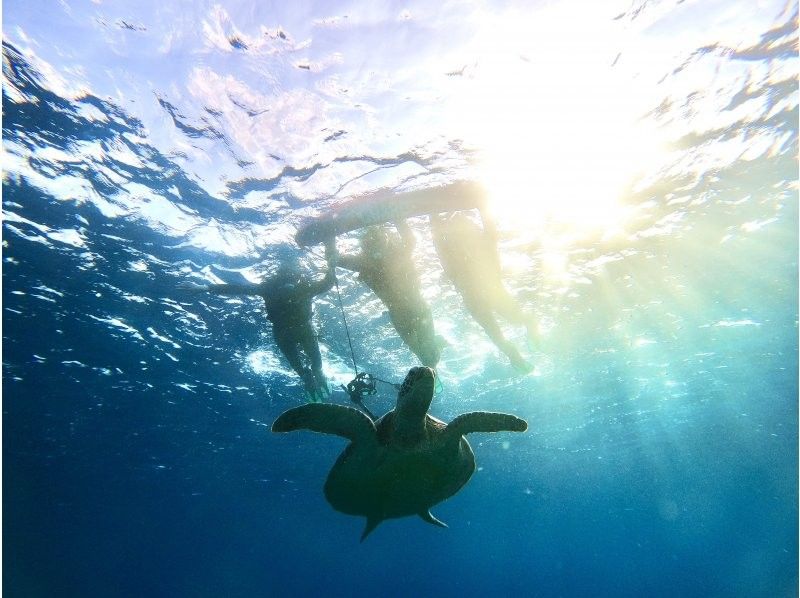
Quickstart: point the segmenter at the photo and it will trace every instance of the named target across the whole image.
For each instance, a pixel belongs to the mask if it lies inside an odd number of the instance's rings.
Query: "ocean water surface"
[[[798,164],[797,3],[766,0],[559,2],[139,2],[6,0],[3,4],[3,588],[8,596],[796,596],[798,587]],[[479,467],[467,487],[432,511],[451,527],[440,529],[415,518],[389,520],[360,544],[363,519],[337,513],[324,501],[322,483],[346,441],[312,433],[272,434],[269,426],[280,413],[305,401],[302,385],[275,346],[261,300],[190,293],[185,283],[258,282],[286,256],[297,256],[308,273],[324,271],[322,247],[299,248],[293,238],[302,223],[358,196],[444,187],[466,179],[484,184],[497,225],[505,285],[539,327],[535,342],[513,325],[503,329],[535,368],[520,376],[470,317],[436,257],[427,216],[408,220],[416,238],[414,257],[438,332],[447,342],[437,371],[441,384],[430,413],[446,421],[468,410],[498,410],[526,418],[529,432],[470,436]],[[327,375],[335,385],[350,381],[354,366],[396,383],[418,362],[395,333],[380,301],[349,272],[338,269],[339,288],[316,299],[314,317]],[[383,382],[367,405],[378,414],[393,408],[397,391]],[[356,231],[339,238],[341,249],[356,247]]]

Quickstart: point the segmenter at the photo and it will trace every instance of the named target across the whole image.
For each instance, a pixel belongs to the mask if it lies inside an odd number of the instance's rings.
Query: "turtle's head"
[[[433,399],[435,375],[434,370],[428,367],[415,367],[410,370],[401,386],[397,400],[396,413],[402,414],[403,417],[422,420],[427,412]]]

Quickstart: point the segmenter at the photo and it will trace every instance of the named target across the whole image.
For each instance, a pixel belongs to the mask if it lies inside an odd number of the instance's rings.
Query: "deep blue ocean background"
[[[797,3],[791,2],[454,3],[435,8],[424,3],[169,3],[33,2],[3,2],[3,589],[6,596],[796,596],[798,587],[798,398]],[[362,544],[363,520],[332,511],[321,487],[345,441],[309,433],[272,435],[268,427],[281,412],[303,402],[302,388],[274,347],[261,300],[191,295],[180,283],[259,281],[283,255],[297,254],[310,273],[323,268],[320,249],[304,252],[291,239],[304,220],[368,191],[420,189],[483,176],[485,163],[499,166],[518,201],[497,215],[507,287],[540,324],[541,339],[532,345],[513,327],[506,330],[537,368],[519,377],[471,320],[436,259],[425,217],[410,220],[418,240],[415,255],[438,331],[447,339],[432,414],[447,421],[467,410],[500,410],[528,419],[528,433],[471,436],[479,469],[464,490],[432,511],[451,526],[445,531],[413,518],[386,521]],[[341,268],[338,278],[359,367],[398,382],[415,362],[371,293]],[[335,292],[318,299],[315,316],[327,373],[336,384],[352,376],[348,344]],[[380,414],[393,407],[394,390],[383,384],[369,406]]]

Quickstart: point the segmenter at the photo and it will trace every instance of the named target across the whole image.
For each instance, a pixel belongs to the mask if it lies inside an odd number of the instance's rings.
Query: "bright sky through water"
[[[782,11],[781,2],[665,2],[638,10],[627,1],[616,2],[452,3],[443,7],[429,3],[312,4],[258,3],[93,3],[65,4],[43,12],[34,2],[7,6],[7,38],[24,50],[55,90],[77,97],[85,90],[112,99],[145,124],[148,142],[173,158],[214,196],[228,193],[245,205],[270,206],[283,191],[310,202],[330,197],[340,200],[382,186],[426,186],[464,176],[480,178],[490,189],[500,223],[547,229],[548,222],[570,225],[576,234],[599,228],[609,234],[625,227],[625,193],[637,180],[668,165],[669,142],[684,134],[687,121],[677,115],[658,122],[646,117],[663,102],[697,92],[703,105],[691,123],[694,129],[719,126],[720,116],[712,88],[723,89],[754,75],[746,62],[710,72],[697,49],[713,45],[732,52],[753,45]],[[243,178],[276,179],[273,189],[237,196],[230,184]],[[310,170],[311,177],[279,177],[288,169]],[[392,162],[376,171],[381,157]],[[410,153],[414,159],[398,161],[396,157]],[[40,34],[57,30],[56,40]]]

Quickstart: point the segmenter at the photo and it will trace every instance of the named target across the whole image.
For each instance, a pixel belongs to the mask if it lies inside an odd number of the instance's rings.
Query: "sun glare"
[[[630,80],[612,67],[620,43],[611,29],[582,28],[575,20],[543,19],[552,25],[537,27],[531,19],[505,17],[515,22],[492,28],[503,35],[487,34],[476,50],[479,57],[467,96],[459,101],[461,123],[478,150],[480,177],[488,192],[494,215],[502,225],[540,233],[557,231],[563,236],[580,237],[587,234],[610,236],[623,230],[628,212],[623,193],[656,154],[655,138],[637,119],[644,111],[641,100],[632,94]]]

